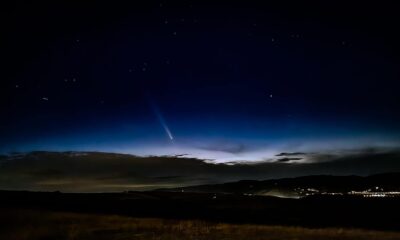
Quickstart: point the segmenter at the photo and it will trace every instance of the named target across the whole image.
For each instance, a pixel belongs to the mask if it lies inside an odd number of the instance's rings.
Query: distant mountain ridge
[[[285,197],[299,197],[307,192],[328,193],[346,193],[353,191],[400,191],[400,172],[392,172],[372,175],[365,177],[352,175],[348,176],[315,175],[291,178],[274,179],[261,181],[255,180],[245,180],[220,184],[202,185],[168,189],[160,189],[164,191],[205,192],[220,193],[246,194],[265,195]]]

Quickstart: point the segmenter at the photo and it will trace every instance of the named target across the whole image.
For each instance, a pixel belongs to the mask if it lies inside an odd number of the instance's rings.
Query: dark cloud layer
[[[360,151],[355,153],[331,154],[313,153],[311,162],[306,163],[295,160],[253,163],[227,164],[213,164],[199,159],[176,157],[142,157],[120,154],[89,152],[85,153],[69,152],[34,152],[22,155],[1,156],[0,173],[0,189],[37,190],[45,191],[90,192],[137,190],[148,190],[158,188],[174,187],[203,184],[210,184],[249,179],[261,180],[266,179],[318,174],[349,175],[367,175],[384,172],[400,171],[400,151],[395,149],[390,151]]]
[[[299,152],[284,152],[280,153],[274,156],[295,156],[304,155],[307,153]]]
[[[302,158],[291,158],[287,157],[285,158],[281,158],[277,160],[280,162],[285,162],[296,161],[304,159]]]

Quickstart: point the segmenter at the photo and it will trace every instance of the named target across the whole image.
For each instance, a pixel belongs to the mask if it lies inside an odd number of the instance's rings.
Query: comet
[[[165,120],[161,112],[157,106],[154,102],[150,102],[151,107],[158,120],[169,138],[172,142],[174,139],[174,137]]]

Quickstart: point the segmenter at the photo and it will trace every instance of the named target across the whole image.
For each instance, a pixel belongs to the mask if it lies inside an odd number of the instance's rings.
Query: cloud
[[[104,192],[134,190],[148,190],[158,188],[219,183],[249,179],[261,180],[275,178],[291,177],[320,174],[341,175],[367,175],[385,172],[400,171],[400,150],[396,149],[361,149],[357,151],[339,151],[331,153],[319,153],[307,154],[303,159],[299,157],[292,157],[278,158],[278,161],[272,161],[244,163],[219,164],[211,163],[201,159],[171,156],[155,157],[142,157],[124,154],[105,153],[95,152],[76,153],[72,154],[67,152],[33,152],[16,157],[12,155],[3,157],[0,167],[0,189],[21,190],[54,191],[58,190],[66,192]]]
[[[274,155],[277,156],[295,156],[302,155],[306,155],[306,153],[300,152],[284,152]]]
[[[277,162],[285,162],[298,161],[304,159],[302,158],[281,158],[277,160],[279,161]]]
[[[233,154],[237,154],[245,152],[250,149],[243,144],[241,143],[234,143],[226,141],[220,141],[218,142],[212,143],[208,145],[204,146],[197,146],[198,150],[199,149],[210,151],[215,151],[229,153]]]

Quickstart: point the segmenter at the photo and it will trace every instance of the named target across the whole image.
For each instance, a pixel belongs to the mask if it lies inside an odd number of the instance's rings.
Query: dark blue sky
[[[336,150],[373,147],[397,147],[400,141],[399,60],[398,14],[395,6],[383,5],[302,2],[261,3],[249,2],[223,4],[192,2],[181,3],[166,1],[136,3],[86,2],[41,4],[21,2],[2,8],[2,61],[0,138],[1,152],[40,150],[90,150],[159,155],[168,154],[183,154],[220,160],[262,160],[282,151],[303,151]]]

